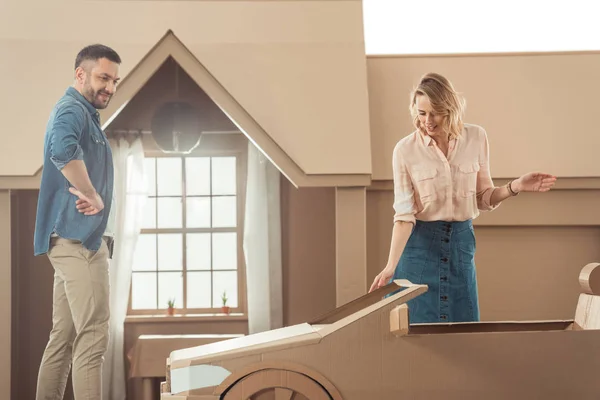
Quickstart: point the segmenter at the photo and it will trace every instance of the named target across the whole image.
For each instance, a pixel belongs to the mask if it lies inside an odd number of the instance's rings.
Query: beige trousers
[[[36,400],[62,400],[69,372],[72,364],[72,377],[75,400],[101,400],[102,376],[102,365],[109,338],[109,282],[108,249],[105,240],[97,252],[86,250],[80,242],[61,238],[52,238],[48,256],[55,271],[54,280],[52,328],[39,370]]]

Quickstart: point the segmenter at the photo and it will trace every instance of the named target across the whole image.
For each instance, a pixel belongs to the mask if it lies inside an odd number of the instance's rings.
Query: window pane
[[[142,224],[142,229],[156,229],[156,198],[147,198],[144,207],[143,217]]]
[[[157,292],[156,291],[157,288],[156,273],[150,273],[134,272],[132,275],[132,309],[156,309]]]
[[[132,269],[134,271],[155,271],[157,266],[156,238],[156,234],[141,234],[138,238],[133,258]]]
[[[218,157],[216,158],[212,158],[212,195],[236,195],[236,157]]]
[[[187,304],[188,308],[211,308],[211,272],[189,272],[187,275],[187,297],[188,301]]]
[[[146,181],[148,189],[148,196],[156,196],[156,163],[155,158],[145,158],[144,163],[144,168],[146,177]]]
[[[158,196],[182,196],[182,159],[178,157],[161,157],[157,159],[157,192]]]
[[[159,302],[158,307],[160,309],[168,309],[168,302],[171,298],[175,300],[175,308],[184,308],[183,299],[183,281],[182,272],[159,272],[158,291],[158,298]]]
[[[162,271],[167,270],[177,270],[181,271],[183,268],[183,259],[182,255],[183,251],[182,234],[178,233],[172,234],[158,234],[158,269]]]
[[[189,228],[210,228],[210,197],[197,197],[193,198],[186,198],[186,226]]]
[[[210,270],[211,266],[211,233],[193,233],[191,234],[187,234],[186,239],[187,240],[186,245],[187,258],[186,262],[187,266],[187,270]]]
[[[228,196],[224,197],[212,197],[212,209],[213,227],[236,227],[237,215],[236,209],[237,205],[236,198],[235,196]]]
[[[206,157],[193,157],[195,158],[188,157],[185,162],[186,166],[186,192],[188,196],[199,195],[210,195],[210,158]]]
[[[219,307],[223,306],[221,298],[225,290],[228,299],[227,301],[227,305],[233,308],[238,306],[237,285],[237,272],[233,271],[219,271],[213,273],[213,288],[214,286],[213,301],[214,307]]]
[[[227,232],[225,233],[214,233],[212,246],[213,252],[213,269],[220,269],[237,270],[237,232]]]
[[[158,228],[182,228],[182,198],[157,198],[158,216]]]

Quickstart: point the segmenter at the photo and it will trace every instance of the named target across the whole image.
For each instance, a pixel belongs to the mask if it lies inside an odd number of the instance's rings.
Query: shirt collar
[[[73,87],[72,86],[67,89],[66,94],[74,98],[78,101],[83,104],[90,113],[91,115],[96,116],[98,115],[98,112],[94,106],[78,91]]]
[[[424,144],[426,147],[430,145],[431,145],[432,139],[431,137],[423,132],[419,129],[418,128],[418,132],[422,139]]]
[[[430,136],[425,133],[423,133],[419,128],[418,132],[420,135],[422,139],[425,146],[429,146],[433,144],[433,140]],[[457,141],[458,139],[459,138],[454,138],[450,140],[449,143],[451,145]]]

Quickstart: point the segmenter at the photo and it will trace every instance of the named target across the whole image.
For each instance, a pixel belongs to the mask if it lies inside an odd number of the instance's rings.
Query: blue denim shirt
[[[75,88],[69,87],[64,95],[58,102],[51,113],[46,129],[44,148],[44,159],[38,203],[34,239],[34,256],[45,254],[49,249],[50,236],[54,233],[63,238],[81,241],[86,249],[94,251],[99,250],[106,227],[112,203],[114,174],[112,152],[100,124],[99,114],[93,105],[86,100]],[[75,204],[77,197],[69,192],[70,183],[61,172],[62,168],[72,160],[84,160],[92,184],[103,200],[105,208],[96,215],[88,216],[78,212]]]

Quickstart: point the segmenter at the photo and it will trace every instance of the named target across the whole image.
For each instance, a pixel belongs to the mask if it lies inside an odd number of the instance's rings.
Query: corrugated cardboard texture
[[[410,326],[408,335],[398,336],[391,332],[391,313],[398,312],[398,304],[407,301],[401,293],[382,300],[343,318],[331,318],[336,322],[315,327],[322,340],[286,348],[279,346],[271,351],[268,346],[262,346],[253,353],[261,361],[251,360],[252,352],[247,349],[239,349],[245,360],[230,351],[215,363],[233,372],[214,392],[219,395],[229,389],[243,396],[252,392],[277,387],[293,389],[292,385],[303,385],[303,390],[308,390],[313,381],[319,382],[325,390],[338,391],[343,400],[390,399],[428,399],[441,398],[449,400],[482,399],[596,399],[600,390],[600,380],[595,378],[600,368],[600,329],[573,329],[572,321],[493,322],[482,323],[428,324]],[[245,391],[236,380],[246,377],[264,377],[253,381],[252,390]],[[300,383],[286,380],[296,372],[311,378]],[[592,280],[598,272],[596,267],[584,281]],[[581,294],[596,299],[593,295]]]

